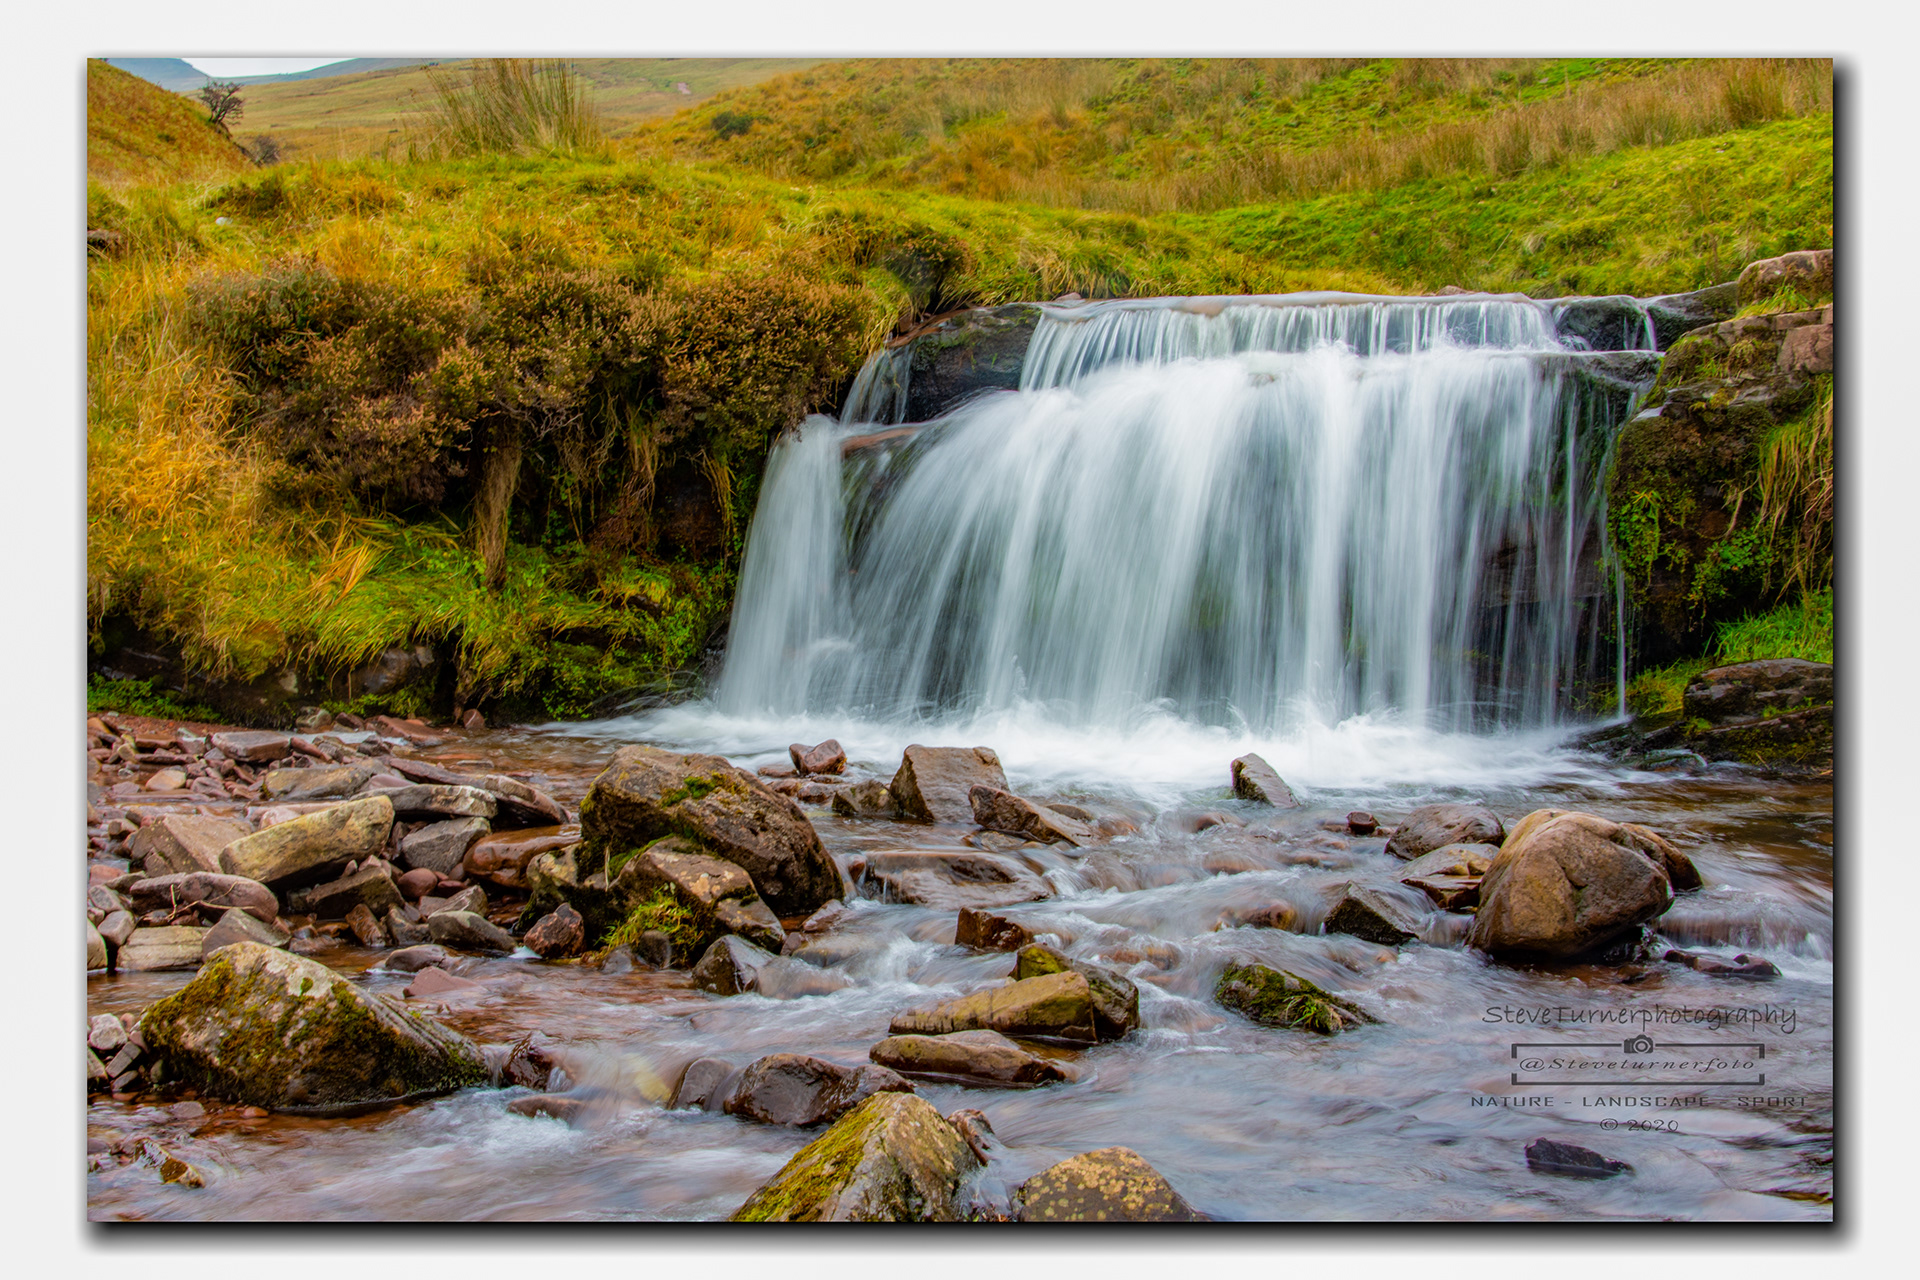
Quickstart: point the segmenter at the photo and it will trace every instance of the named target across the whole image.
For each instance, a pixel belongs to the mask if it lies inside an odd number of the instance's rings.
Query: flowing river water
[[[468,733],[421,755],[467,772],[520,771],[574,808],[615,748],[628,741],[720,753],[747,768],[783,761],[788,742],[839,738],[854,777],[890,778],[907,744],[994,747],[1016,792],[1123,813],[1136,829],[1083,851],[1017,849],[1049,896],[998,909],[1071,954],[1119,968],[1140,986],[1143,1028],[1123,1041],[1066,1053],[1076,1079],[1027,1091],[919,1084],[940,1111],[979,1107],[1006,1148],[985,1175],[1006,1187],[1072,1154],[1120,1144],[1137,1150],[1204,1214],[1224,1220],[1824,1220],[1833,1216],[1833,786],[1684,761],[1651,772],[1563,746],[1580,721],[1570,690],[1611,674],[1593,639],[1617,602],[1590,567],[1603,536],[1593,472],[1611,421],[1555,372],[1556,346],[1517,309],[1461,339],[1458,315],[1374,311],[1301,336],[1278,321],[1215,311],[1149,312],[1070,352],[1043,323],[1024,390],[976,402],[883,456],[840,455],[854,427],[820,419],[777,449],[752,534],[725,674],[710,698],[609,721]],[[1005,978],[1012,957],[953,946],[955,910],[873,899],[852,869],[875,851],[965,848],[971,830],[842,817],[805,807],[848,882],[851,906],[775,995],[710,996],[679,972],[614,973],[517,954],[467,962],[482,988],[438,1015],[483,1042],[540,1030],[567,1044],[592,1109],[575,1125],[510,1112],[522,1090],[478,1090],[349,1118],[250,1116],[208,1099],[204,1116],[165,1097],[90,1103],[90,1130],[159,1138],[209,1173],[202,1189],[162,1184],[137,1163],[89,1175],[92,1217],[220,1220],[693,1220],[726,1217],[815,1133],[662,1106],[686,1062],[798,1051],[857,1065],[898,1013]],[[1423,802],[1479,799],[1511,823],[1542,806],[1649,824],[1694,859],[1706,883],[1657,920],[1650,957],[1617,964],[1505,967],[1462,945],[1466,917],[1428,910],[1422,939],[1394,948],[1317,930],[1346,881],[1394,884],[1398,861],[1341,822],[1355,808],[1391,824]],[[1253,1025],[1211,999],[1222,967],[1249,959],[1292,970],[1363,1005],[1380,1023],[1329,1038]],[[1633,1175],[1592,1182],[1530,1173],[1523,1148],[1545,1136],[1631,1163]],[[1250,750],[1266,757],[1304,802],[1283,812],[1233,799],[1227,762]],[[89,979],[88,1013],[136,1011],[191,977],[161,972]],[[1602,1067],[1566,1082],[1555,1060],[1617,1059],[1639,1035],[1697,1064],[1678,1076]],[[1773,981],[1717,978],[1659,958],[1668,947],[1772,960]],[[408,978],[379,969],[380,954],[342,942],[316,957],[396,997]],[[1238,923],[1280,903],[1294,912],[1290,930]],[[1509,572],[1493,595],[1480,566],[1505,545]]]

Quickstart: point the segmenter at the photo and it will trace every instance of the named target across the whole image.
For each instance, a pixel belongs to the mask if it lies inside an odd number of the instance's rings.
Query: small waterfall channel
[[[717,708],[731,715],[803,716],[839,710],[870,721],[953,722],[1025,706],[1080,728],[1130,725],[1142,710],[1266,734],[1384,713],[1435,731],[1541,727],[1580,710],[1584,694],[1614,682],[1617,587],[1604,567],[1604,470],[1609,440],[1632,399],[1618,384],[1619,355],[1587,355],[1584,340],[1559,333],[1555,306],[1512,295],[1417,299],[1314,294],[1252,299],[1162,299],[1046,307],[1032,333],[1016,389],[979,395],[915,430],[902,428],[910,362],[905,346],[875,355],[855,383],[839,421],[815,416],[775,446],[749,542]],[[1620,335],[1619,345],[1654,347],[1651,321]],[[1641,388],[1654,370],[1650,355],[1634,365]]]

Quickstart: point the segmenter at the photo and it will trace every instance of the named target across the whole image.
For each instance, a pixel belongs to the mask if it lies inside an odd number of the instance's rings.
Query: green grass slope
[[[90,180],[111,188],[226,178],[250,168],[250,161],[233,141],[209,122],[201,106],[98,59],[87,61],[87,172]]]

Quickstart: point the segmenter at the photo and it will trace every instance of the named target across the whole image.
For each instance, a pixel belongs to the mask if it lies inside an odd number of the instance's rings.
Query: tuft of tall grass
[[[1778,549],[1782,591],[1816,592],[1831,584],[1833,569],[1834,468],[1832,378],[1824,376],[1817,400],[1807,412],[1774,428],[1762,442],[1754,489],[1759,502],[1758,520]]]
[[[592,101],[589,86],[568,61],[509,58],[476,59],[465,71],[428,71],[435,97],[409,146],[414,158],[555,153],[577,156],[603,151],[608,138],[604,123]]]
[[[1719,626],[1715,643],[1717,662],[1724,664],[1775,658],[1793,658],[1831,664],[1833,660],[1833,600],[1831,588],[1807,592],[1766,612]]]

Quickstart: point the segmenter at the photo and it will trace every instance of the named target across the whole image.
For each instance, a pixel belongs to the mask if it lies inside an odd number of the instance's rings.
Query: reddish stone
[[[819,774],[838,774],[844,772],[847,762],[846,754],[837,740],[830,739],[810,747],[797,743],[790,745],[789,752],[795,769],[800,775]]]

